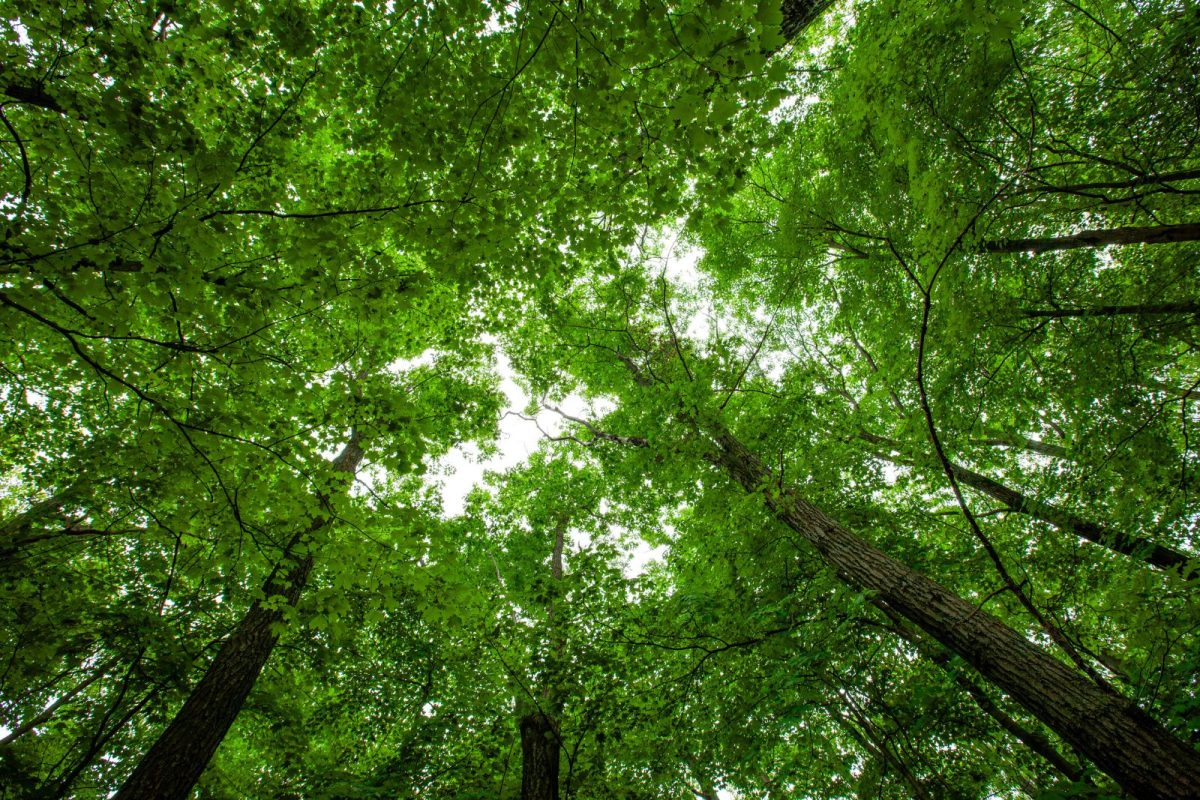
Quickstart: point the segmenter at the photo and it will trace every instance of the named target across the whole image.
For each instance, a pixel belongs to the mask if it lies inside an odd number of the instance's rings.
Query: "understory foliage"
[[[958,651],[851,575],[786,518],[788,498],[800,496],[865,542],[1011,628],[1192,756],[1200,746],[1200,415],[1200,18],[1190,3],[1167,0],[504,3],[500,2],[38,3],[0,2],[0,798],[107,798],[123,787],[247,619],[266,614],[264,666],[189,796],[290,798],[1133,798],[1146,789],[987,676],[982,655]],[[510,455],[500,423],[536,415],[538,443],[487,474],[454,512],[442,503],[451,454]],[[729,467],[730,440],[752,453],[767,478],[748,488]],[[513,378],[533,400],[508,408],[501,378]],[[531,757],[556,763],[536,795]]]

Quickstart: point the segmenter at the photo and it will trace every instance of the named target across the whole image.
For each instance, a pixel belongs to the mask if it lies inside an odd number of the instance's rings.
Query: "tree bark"
[[[1070,459],[1070,455],[1065,447],[1022,435],[997,431],[986,433],[986,438],[971,440],[972,444],[976,444],[986,446],[1019,449],[1059,459],[1066,460]]]
[[[268,606],[256,600],[233,632],[223,643],[208,669],[171,722],[148,751],[115,796],[116,800],[186,800],[242,708],[278,639],[274,627],[284,615],[276,600]],[[286,606],[296,606],[314,563],[314,555],[305,548],[311,535],[329,523],[329,518],[318,518],[304,530],[292,537],[276,567],[263,586],[265,598],[282,597]],[[354,475],[364,455],[356,432],[333,463],[334,471]]]
[[[3,94],[22,103],[32,105],[65,115],[65,111],[59,102],[45,91],[45,87],[40,82],[27,84],[23,84],[12,82],[4,86]]]
[[[832,4],[832,0],[783,0],[781,7],[783,14],[783,21],[781,27],[783,36],[788,40],[792,39],[813,22]]]
[[[1026,727],[1010,716],[993,701],[980,686],[961,673],[950,669],[951,653],[931,643],[920,634],[910,628],[883,602],[875,602],[876,606],[891,620],[894,626],[891,630],[897,635],[916,647],[921,656],[930,660],[948,673],[959,687],[967,693],[981,710],[1002,728],[1070,780],[1077,781],[1083,776],[1083,770],[1066,759],[1044,735]]]
[[[545,713],[535,711],[521,718],[520,727],[522,747],[522,779],[521,800],[559,800],[559,734],[555,721]]]
[[[1140,560],[1152,566],[1166,570],[1178,570],[1183,574],[1189,574],[1195,569],[1190,565],[1195,559],[1182,552],[1124,532],[1114,530],[1079,517],[1052,504],[1039,501],[995,480],[952,462],[951,470],[958,481],[1004,504],[1008,509],[1051,524],[1058,528],[1128,557]],[[859,435],[864,441],[898,448],[898,442],[862,430]]]
[[[981,247],[983,251],[993,253],[1013,253],[1026,252],[1034,254],[1061,250],[1102,247],[1112,245],[1174,243],[1200,240],[1200,222],[1171,225],[1090,230],[1058,237],[984,241]]]
[[[762,492],[771,511],[782,522],[811,544],[846,583],[867,591],[963,659],[1111,777],[1131,795],[1146,800],[1183,800],[1200,796],[1200,756],[1130,701],[1097,686],[991,615],[886,554],[844,528],[789,487],[780,484],[767,466],[718,422],[705,426],[716,447],[711,459],[748,492]]]
[[[556,715],[562,709],[554,685],[557,667],[562,658],[564,642],[555,613],[554,600],[547,602],[547,639],[554,665],[541,690],[542,709],[535,708],[521,718],[519,724],[522,743],[522,800],[559,800],[559,774],[561,742]],[[563,553],[568,522],[565,516],[558,520],[554,528],[551,561],[551,579],[559,586],[563,578]],[[525,704],[518,703],[518,708]]]
[[[1188,301],[1180,302],[1153,304],[1102,306],[1061,309],[1022,309],[1020,313],[1025,317],[1038,318],[1105,317],[1135,315],[1200,314],[1200,303]]]
[[[1075,193],[1107,189],[1128,189],[1154,185],[1164,186],[1169,183],[1200,179],[1200,170],[1193,169],[1159,174],[1146,174],[1123,180],[1089,182],[1059,186],[1050,184],[1036,186],[1016,192],[1016,194],[1039,193]]]
[[[1178,570],[1185,574],[1190,572],[1189,564],[1192,560],[1184,553],[1137,536],[1114,530],[1079,517],[1052,504],[1040,502],[988,477],[952,462],[952,471],[959,481],[1003,503],[1012,510],[1052,524],[1062,530],[1066,531],[1128,557],[1141,560],[1150,565],[1165,570]]]

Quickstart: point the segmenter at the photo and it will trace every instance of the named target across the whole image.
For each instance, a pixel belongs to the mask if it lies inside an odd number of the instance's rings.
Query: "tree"
[[[222,644],[209,667],[170,724],[139,763],[117,793],[118,798],[186,798],[233,723],[276,644],[285,611],[294,609],[314,567],[312,536],[329,525],[334,512],[329,495],[318,498],[326,516],[313,519],[306,528],[292,536],[262,589],[263,600],[256,600],[230,636]],[[356,429],[332,463],[333,472],[355,477],[364,455],[361,436]]]
[[[0,352],[0,781],[14,797],[706,797],[1186,797],[1197,790],[1196,416],[1197,22],[1172,3],[824,2],[539,4],[315,2],[45,8],[13,0],[0,27],[1,177]],[[467,443],[494,454],[504,373],[536,399],[516,414],[548,431],[528,462],[491,475],[455,516],[438,499],[442,455]],[[624,564],[637,541],[661,555],[639,571]],[[701,251],[695,274],[677,261],[680,245]]]

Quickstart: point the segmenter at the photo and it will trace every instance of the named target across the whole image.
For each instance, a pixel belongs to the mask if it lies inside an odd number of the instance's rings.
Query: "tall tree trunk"
[[[1049,523],[1063,530],[1126,556],[1141,560],[1159,569],[1188,571],[1191,559],[1184,553],[1137,536],[1114,530],[1079,517],[1052,504],[1040,502],[988,477],[951,462],[952,472],[959,481],[1005,504],[1009,509]]]
[[[876,601],[875,605],[893,621],[893,632],[914,646],[921,655],[946,670],[958,686],[966,692],[984,713],[1028,748],[1040,756],[1055,769],[1072,781],[1080,780],[1083,770],[1066,759],[1047,738],[1037,731],[1031,730],[1010,716],[993,701],[980,686],[963,674],[950,668],[951,653],[928,641],[923,635],[904,624],[903,620],[884,603]]]
[[[535,708],[522,716],[519,723],[522,743],[522,800],[558,800],[561,739],[555,715],[559,712],[561,703],[554,689],[557,668],[561,661],[564,643],[556,618],[553,599],[547,602],[548,643],[554,664],[541,691],[541,708]],[[556,523],[551,558],[551,578],[557,586],[563,579],[563,552],[568,521],[565,515]]]
[[[705,426],[716,447],[712,460],[748,492],[763,492],[767,504],[776,517],[812,545],[846,583],[869,592],[959,656],[1094,763],[1133,796],[1145,800],[1182,800],[1200,797],[1200,756],[1130,701],[1091,682],[994,617],[888,555],[847,530],[789,487],[781,486],[769,468],[720,423]]]
[[[555,721],[542,711],[535,711],[524,716],[520,721],[520,729],[522,748],[522,779],[521,800],[559,800],[559,733]]]
[[[1200,240],[1200,223],[1184,223],[1182,224],[1141,227],[1130,227],[1090,230],[1058,237],[1054,237],[985,241],[981,247],[982,251],[993,253],[1039,253],[1062,250],[1103,247],[1113,245],[1173,243]]]
[[[1200,303],[1191,301],[1155,304],[1100,306],[1077,308],[1045,309],[1022,309],[1020,313],[1025,317],[1054,319],[1080,317],[1103,317],[1149,315],[1196,314],[1200,313]]]
[[[242,708],[278,639],[274,627],[283,617],[282,609],[255,601],[233,632],[223,643],[208,669],[171,722],[142,759],[115,796],[116,800],[186,800]],[[329,523],[328,518],[318,518],[304,530],[292,537],[276,567],[263,586],[265,598],[283,596],[287,607],[296,605],[314,564],[313,554],[305,548],[311,535]],[[355,474],[364,454],[356,432],[332,464],[336,472]]]
[[[1008,509],[1051,524],[1058,528],[1128,557],[1134,558],[1161,569],[1179,571],[1190,575],[1193,558],[1182,552],[1121,531],[1117,531],[1079,517],[1052,504],[1039,501],[993,479],[951,462],[951,470],[958,481],[1004,504]],[[858,436],[865,441],[900,449],[899,442],[863,430]]]

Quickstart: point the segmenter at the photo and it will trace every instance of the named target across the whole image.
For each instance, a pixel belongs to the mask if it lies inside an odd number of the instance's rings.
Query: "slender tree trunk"
[[[989,432],[985,438],[971,440],[973,444],[986,446],[1019,449],[1063,460],[1070,459],[1070,455],[1065,447],[1018,434],[1002,432]]]
[[[1058,186],[1052,185],[1036,186],[1016,192],[1015,194],[1044,193],[1075,193],[1106,189],[1123,189],[1154,185],[1162,186],[1174,182],[1200,179],[1200,170],[1193,169],[1169,173],[1140,175],[1129,179],[1121,180],[1090,182]]]
[[[46,499],[33,504],[28,510],[14,515],[0,522],[0,541],[10,538],[15,538],[19,534],[28,532],[33,522],[38,520],[52,512],[59,510],[78,493],[78,487],[72,487],[56,494]]]
[[[928,800],[929,794],[924,785],[912,772],[898,754],[893,751],[887,742],[880,737],[872,722],[855,707],[849,706],[854,721],[845,717],[837,708],[827,706],[826,710],[837,725],[858,742],[868,752],[883,764],[885,773],[888,767],[894,769],[908,786],[915,800]]]
[[[1191,400],[1196,398],[1200,392],[1197,392],[1197,384],[1187,388],[1183,388],[1152,379],[1146,379],[1141,381],[1139,385],[1145,388],[1173,395],[1181,400]]]
[[[553,685],[562,655],[564,644],[555,613],[554,601],[550,600],[547,605],[548,644],[554,664],[541,691],[542,709],[535,708],[522,716],[519,723],[522,745],[522,800],[558,800],[561,739],[555,714],[560,711],[560,703]],[[557,586],[563,577],[563,554],[567,524],[566,517],[559,519],[555,527],[551,559],[551,578]]]
[[[952,471],[959,481],[1003,503],[1012,510],[1052,524],[1061,529],[1126,556],[1141,560],[1159,569],[1188,571],[1190,559],[1186,554],[1165,546],[1085,520],[1052,504],[1040,502],[988,477],[957,464],[951,463]]]
[[[1128,315],[1149,315],[1194,314],[1200,313],[1200,303],[1189,301],[1157,304],[1100,306],[1079,308],[1059,309],[1022,309],[1020,313],[1025,317],[1038,318],[1109,317]]]
[[[160,686],[152,686],[143,697],[129,707],[110,728],[105,720],[104,727],[96,733],[86,751],[70,770],[51,786],[42,787],[33,797],[39,800],[71,800],[78,796],[72,791],[74,783],[100,756],[111,739],[131,721],[158,694]]]
[[[981,250],[992,253],[1011,253],[1028,252],[1033,254],[1062,250],[1103,247],[1113,245],[1175,243],[1200,240],[1200,223],[1183,223],[1183,224],[1141,227],[1129,227],[1083,231],[1079,233],[1055,237],[984,241]]]
[[[113,659],[108,661],[96,668],[93,673],[70,690],[64,693],[48,705],[40,712],[15,728],[6,736],[0,740],[0,748],[9,745],[17,739],[48,721],[60,707],[68,703],[98,680],[103,677],[116,665],[117,661]]]
[[[1041,502],[995,480],[952,462],[951,470],[958,481],[1002,503],[1011,510],[1051,524],[1058,528],[1116,552],[1164,570],[1179,570],[1185,574],[1190,573],[1192,558],[1184,553],[1137,536],[1114,530],[1079,517],[1052,504]],[[865,441],[898,449],[900,445],[892,440],[864,431],[858,435]]]
[[[1131,795],[1144,800],[1183,800],[1200,797],[1200,756],[1129,700],[1097,686],[991,615],[896,560],[844,528],[789,487],[781,486],[769,468],[718,422],[706,427],[716,446],[713,461],[748,492],[764,492],[765,501],[777,518],[811,544],[846,583],[867,591],[963,659],[1110,776]]]
[[[208,669],[171,722],[142,759],[115,796],[116,800],[186,800],[242,708],[278,639],[274,626],[282,619],[283,611],[273,603],[269,608],[257,600],[222,645]],[[296,606],[314,563],[314,556],[305,549],[311,534],[328,524],[328,519],[320,518],[291,538],[280,561],[262,588],[266,598],[282,596],[287,606]],[[356,432],[333,463],[335,471],[352,474],[356,471],[363,455]]]

